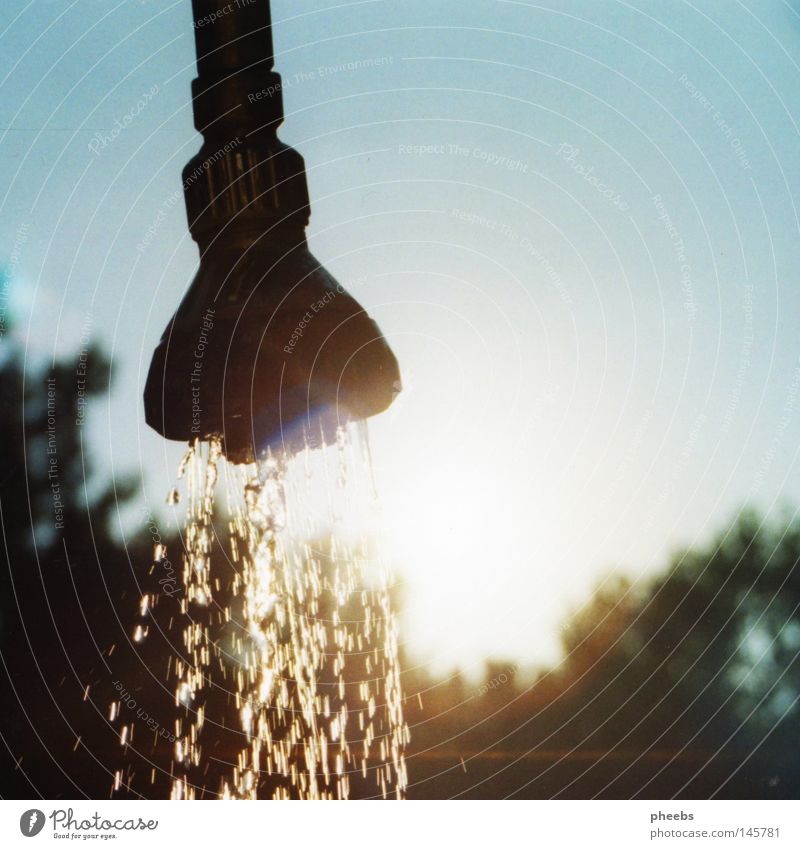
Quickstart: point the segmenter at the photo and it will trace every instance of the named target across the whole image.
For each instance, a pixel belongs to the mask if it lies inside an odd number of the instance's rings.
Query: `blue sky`
[[[306,157],[313,212],[309,236],[312,250],[372,312],[397,351],[407,388],[395,408],[370,424],[390,554],[407,589],[406,636],[419,657],[438,667],[477,664],[490,653],[534,663],[555,657],[558,625],[615,565],[646,576],[677,546],[705,539],[748,503],[769,512],[798,503],[797,453],[800,433],[799,235],[798,226],[800,8],[783,2],[498,2],[487,0],[334,3],[274,0],[276,68],[284,76],[286,119],[280,136]],[[89,445],[103,467],[116,474],[141,469],[145,499],[158,505],[169,487],[182,448],[164,442],[143,424],[140,395],[150,354],[199,262],[179,198],[180,168],[199,147],[188,98],[194,59],[190,2],[6,2],[0,29],[0,257],[11,270],[6,315],[33,362],[77,349],[87,329],[113,353],[117,380],[111,399],[93,411]],[[112,140],[112,130],[127,114],[133,118]]]

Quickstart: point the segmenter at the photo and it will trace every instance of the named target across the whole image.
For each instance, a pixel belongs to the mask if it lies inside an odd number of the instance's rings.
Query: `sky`
[[[309,247],[375,317],[399,358],[405,389],[391,409],[370,422],[370,444],[381,507],[380,534],[405,596],[401,635],[420,664],[477,675],[490,655],[532,665],[558,659],[559,628],[596,585],[618,569],[643,582],[679,547],[706,542],[748,504],[770,515],[800,504],[797,462],[800,443],[800,245],[798,220],[800,7],[795,3],[476,0],[367,0],[363,3],[273,0],[276,70],[283,76],[286,117],[279,136],[305,156],[312,203]],[[180,199],[180,170],[201,144],[192,122],[189,86],[195,70],[190,1],[4,0],[0,32],[0,256],[10,280],[0,299],[1,330],[18,338],[31,365],[79,350],[90,335],[112,352],[116,378],[111,396],[93,407],[84,442],[103,471],[118,476],[141,472],[144,502],[160,510],[183,449],[146,428],[140,399],[150,355],[199,262]]]

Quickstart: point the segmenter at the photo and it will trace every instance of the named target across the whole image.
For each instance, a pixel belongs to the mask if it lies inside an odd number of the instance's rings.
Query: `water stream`
[[[370,535],[369,511],[376,508],[365,424],[340,431],[336,444],[290,458],[269,452],[251,466],[227,465],[219,442],[194,443],[181,462],[177,477],[186,494],[181,612],[183,620],[182,652],[173,658],[176,712],[171,798],[184,800],[215,795],[222,798],[348,799],[352,795],[402,799],[408,782],[403,750],[410,736],[403,715],[396,622],[391,603],[391,576]],[[145,595],[140,609],[145,624],[151,598]],[[138,624],[135,637],[145,639],[147,625]],[[181,497],[178,487],[167,498],[174,505]]]

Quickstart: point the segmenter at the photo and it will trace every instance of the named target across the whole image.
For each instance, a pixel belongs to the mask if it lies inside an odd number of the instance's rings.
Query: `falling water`
[[[268,452],[258,463],[247,467],[227,465],[218,441],[192,444],[178,469],[187,491],[183,569],[183,657],[174,657],[176,720],[171,798],[194,798],[209,790],[224,798],[348,799],[357,780],[360,795],[403,798],[407,782],[404,752],[409,732],[403,718],[396,624],[390,601],[390,577],[373,544],[348,525],[373,501],[365,428],[340,431],[335,445],[291,459]],[[211,751],[208,724],[215,734],[224,726],[233,744]],[[213,519],[223,502],[227,513],[227,539],[221,539]],[[205,782],[212,758],[220,786],[207,789]],[[236,734],[226,724],[225,713],[235,714]],[[180,496],[174,489],[167,500],[176,504]],[[141,611],[146,616],[149,596],[144,596]],[[223,693],[225,710],[217,710]]]

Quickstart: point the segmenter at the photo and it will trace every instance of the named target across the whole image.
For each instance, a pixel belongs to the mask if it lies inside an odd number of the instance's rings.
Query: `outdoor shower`
[[[298,152],[277,140],[277,130],[283,119],[281,76],[275,73],[269,0],[233,0],[223,7],[218,0],[192,0],[198,76],[192,83],[194,125],[203,136],[202,148],[183,169],[183,184],[190,231],[200,250],[200,268],[154,352],[144,392],[146,421],[165,438],[186,441],[219,437],[229,462],[249,462],[270,446],[294,453],[305,445],[332,441],[339,426],[386,410],[401,387],[397,361],[376,323],[309,252],[305,234],[310,208],[304,161]]]

